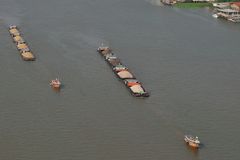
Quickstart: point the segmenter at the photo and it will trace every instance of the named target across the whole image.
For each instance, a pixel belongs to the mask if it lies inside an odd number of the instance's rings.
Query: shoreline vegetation
[[[174,7],[188,9],[205,8],[206,7],[213,7],[212,3],[205,2],[197,3],[188,2],[184,2],[182,3],[177,3],[173,5]]]
[[[212,2],[178,2],[177,3],[173,4],[175,3],[172,4],[174,7],[186,9],[192,9],[203,8],[207,7],[212,8],[213,6]],[[240,0],[215,0],[217,1],[213,1],[213,2],[218,3],[226,3],[237,2]]]

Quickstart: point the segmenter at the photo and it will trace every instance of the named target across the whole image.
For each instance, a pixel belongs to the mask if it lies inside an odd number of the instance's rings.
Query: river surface
[[[240,115],[240,25],[213,18],[209,9],[203,9],[187,10],[161,6],[156,0],[18,0],[0,0],[0,7],[0,153],[0,160],[152,160],[240,160],[240,149]],[[128,66],[151,94],[150,98],[140,99],[132,97],[127,89],[116,77],[101,56],[96,53],[96,48],[102,43],[109,45],[120,58],[124,64]],[[7,26],[14,23],[19,26],[24,37],[37,58],[35,62],[26,62],[22,60],[8,33]],[[189,133],[198,136],[204,145],[197,151],[193,150],[186,146],[183,140],[183,135]],[[53,91],[49,86],[49,81],[58,76],[64,85],[60,92]]]

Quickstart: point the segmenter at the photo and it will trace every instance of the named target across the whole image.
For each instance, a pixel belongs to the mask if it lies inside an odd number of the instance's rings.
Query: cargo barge
[[[25,41],[20,33],[20,32],[17,26],[13,25],[10,25],[9,28],[9,32],[12,38],[13,38],[13,42],[15,43],[18,50],[23,60],[28,61],[34,61],[35,59],[35,57],[32,52],[29,48],[28,44]]]
[[[142,85],[135,77],[127,67],[123,65],[118,57],[114,55],[114,54],[110,48],[106,46],[102,46],[98,48],[97,51],[105,60],[110,66],[116,75],[125,85],[129,90],[133,96],[138,97],[149,97],[149,93],[146,91]]]

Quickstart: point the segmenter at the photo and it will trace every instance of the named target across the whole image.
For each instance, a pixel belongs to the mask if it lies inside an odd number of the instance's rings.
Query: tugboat
[[[57,89],[60,88],[61,84],[61,83],[57,77],[56,79],[52,80],[51,80],[50,84],[52,87]]]
[[[191,135],[185,135],[184,137],[184,141],[190,146],[195,148],[199,148],[200,144],[200,142],[197,136],[195,137]]]
[[[102,56],[106,57],[108,55],[112,55],[112,51],[108,46],[104,46],[102,43],[100,47],[98,47],[97,52],[99,52]]]

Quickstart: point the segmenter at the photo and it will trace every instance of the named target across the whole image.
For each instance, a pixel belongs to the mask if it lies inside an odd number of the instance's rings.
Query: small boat
[[[50,85],[54,88],[60,88],[61,84],[61,83],[57,77],[56,79],[52,80],[51,79]]]
[[[177,1],[173,0],[161,0],[161,2],[165,5],[170,5],[171,6],[177,3]]]
[[[190,146],[195,148],[199,148],[200,144],[200,142],[197,136],[195,137],[191,135],[185,135],[184,137],[184,141]]]
[[[218,18],[218,15],[216,14],[211,15],[215,18]]]
[[[228,18],[228,20],[235,23],[240,22],[240,17],[235,16],[237,17],[232,16],[234,17]]]

